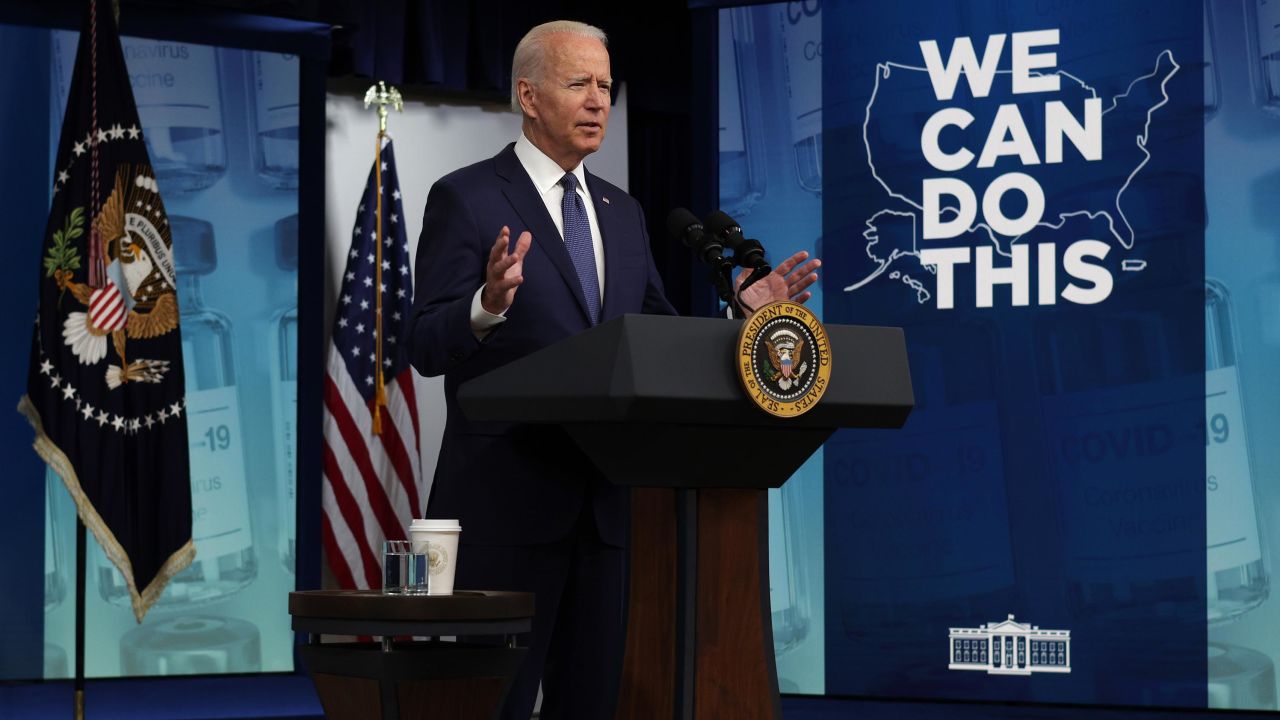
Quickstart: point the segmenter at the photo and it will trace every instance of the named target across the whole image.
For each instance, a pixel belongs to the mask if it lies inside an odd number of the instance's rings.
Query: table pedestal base
[[[489,720],[495,716],[503,701],[526,649],[433,641],[395,643],[388,652],[376,643],[338,643],[305,645],[299,648],[302,659],[312,676],[327,718],[331,720],[380,718],[387,720],[434,718]]]

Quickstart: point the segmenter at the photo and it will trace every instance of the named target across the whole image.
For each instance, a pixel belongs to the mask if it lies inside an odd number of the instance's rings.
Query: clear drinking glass
[[[383,561],[383,592],[387,594],[405,593],[410,580],[409,571],[409,562],[412,551],[411,542],[402,540],[392,540],[384,542]]]
[[[405,586],[405,593],[415,595],[430,595],[431,587],[429,552],[412,552],[406,557],[407,567],[407,582]]]

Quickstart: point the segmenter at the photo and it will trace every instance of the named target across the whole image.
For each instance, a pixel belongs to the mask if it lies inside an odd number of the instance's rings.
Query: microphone
[[[708,217],[706,223],[708,231],[722,240],[725,246],[734,251],[733,261],[741,267],[756,269],[767,266],[764,248],[758,240],[745,238],[737,221],[722,211],[717,210]]]
[[[755,310],[742,301],[742,292],[770,274],[772,269],[765,259],[764,248],[758,240],[745,238],[737,221],[722,211],[718,210],[708,216],[707,227],[710,233],[719,238],[734,252],[732,261],[741,267],[751,269],[751,273],[742,281],[737,290],[737,302],[751,312]]]
[[[734,295],[731,282],[733,260],[723,256],[724,244],[716,235],[706,232],[702,224],[694,214],[685,208],[674,208],[668,216],[667,225],[670,234],[692,250],[697,258],[712,268],[710,279],[714,286],[720,299],[732,305]]]
[[[692,212],[684,208],[675,208],[670,213],[667,220],[667,226],[670,234],[692,250],[697,258],[710,266],[718,268],[728,261],[723,255],[724,244],[715,234],[707,233],[703,225]]]

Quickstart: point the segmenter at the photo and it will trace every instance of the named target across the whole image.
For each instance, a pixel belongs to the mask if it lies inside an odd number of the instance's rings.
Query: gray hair
[[[547,37],[557,34],[570,34],[597,40],[607,47],[607,35],[599,28],[582,22],[566,20],[546,22],[533,28],[520,40],[515,50],[512,67],[511,86],[511,106],[513,111],[518,113],[522,112],[519,100],[518,84],[519,78],[540,79],[545,58]]]

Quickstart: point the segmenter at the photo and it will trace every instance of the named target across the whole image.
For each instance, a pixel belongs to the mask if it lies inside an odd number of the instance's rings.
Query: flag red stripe
[[[95,326],[106,329],[115,329],[114,324],[122,317],[124,312],[123,299],[118,292],[110,293],[104,292],[99,294],[96,305],[90,307],[90,316]]]
[[[419,451],[419,439],[421,434],[417,409],[416,393],[412,370],[406,368],[396,379],[405,400],[413,425],[414,450],[416,456]]]
[[[119,306],[109,317],[95,323],[98,327],[107,330],[117,330],[124,325],[123,321],[124,311],[123,306]]]
[[[363,478],[368,495],[370,507],[381,526],[385,539],[405,539],[405,529],[402,521],[397,518],[377,473],[373,468],[364,439],[341,396],[332,376],[326,376],[325,404],[348,449],[349,453]]]
[[[333,532],[327,512],[322,518],[322,541],[327,557],[330,569],[341,589],[356,589],[356,584],[344,552],[339,546]]]
[[[349,489],[344,482],[335,457],[331,448],[326,443],[323,449],[324,472],[334,496],[336,503],[344,521],[356,539],[357,550],[362,560],[367,587],[380,587],[381,580],[378,574],[381,564],[367,544],[361,541],[366,537],[363,520],[356,502]],[[331,568],[334,561],[331,556]],[[351,587],[355,587],[353,578]],[[350,570],[346,573],[351,576]]]
[[[90,308],[91,312],[96,313],[100,312],[105,308],[114,303],[121,302],[122,300],[119,290],[113,285],[108,285],[92,295],[90,301]]]
[[[411,511],[416,517],[421,507],[418,496],[413,468],[410,459],[407,454],[398,428],[388,408],[381,408],[382,432],[380,436],[380,440],[388,457],[391,461],[399,480],[405,490]]]

